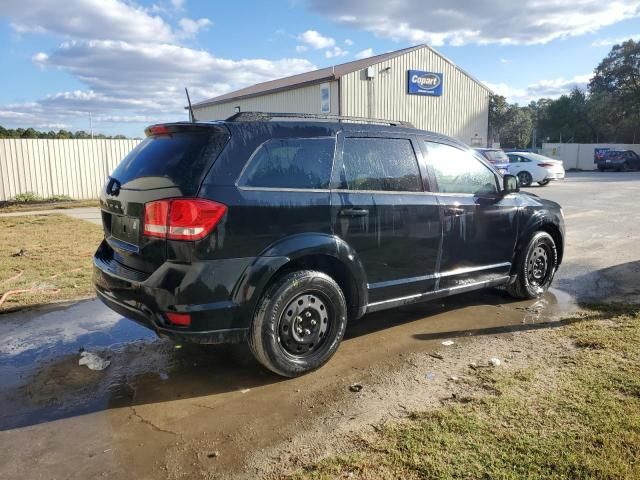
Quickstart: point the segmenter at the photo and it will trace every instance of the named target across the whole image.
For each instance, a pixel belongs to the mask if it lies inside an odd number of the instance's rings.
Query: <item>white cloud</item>
[[[354,44],[354,42],[350,39],[348,38],[344,40],[345,45],[349,46],[353,46]]]
[[[57,49],[47,54],[41,53],[34,55],[32,61],[42,68],[56,68],[67,72],[86,85],[87,89],[52,94],[33,102],[4,106],[0,119],[12,123],[30,124],[45,118],[60,123],[73,122],[75,116],[82,116],[92,112],[95,120],[114,123],[139,121],[147,123],[184,119],[184,86],[188,87],[193,102],[213,97],[234,89],[284,76],[312,70],[316,67],[306,59],[284,58],[279,60],[253,59],[234,60],[217,57],[208,52],[171,44],[136,44],[120,41],[94,40],[71,40],[65,42]],[[25,116],[19,118],[6,112],[24,112]]]
[[[509,0],[490,0],[479,2],[431,0],[426,8],[423,0],[344,0],[338,2],[328,2],[320,0],[306,0],[311,9],[347,26],[371,32],[380,37],[415,43],[426,43],[436,46],[447,44],[456,46],[470,43],[485,44],[543,44],[555,39],[585,34],[640,14],[640,0],[582,0],[578,2],[569,2],[562,0],[523,0],[516,2]]]
[[[499,62],[503,64],[507,64],[511,63],[511,60],[509,59],[504,58],[500,58]]]
[[[317,31],[313,30],[308,30],[298,35],[297,39],[302,42],[315,49],[324,49],[332,47],[335,45],[335,40],[332,38],[324,36]]]
[[[367,48],[355,54],[355,58],[360,59],[361,59],[373,56],[374,54],[374,52],[372,48]]]
[[[129,41],[171,41],[175,36],[170,25],[158,16],[152,16],[139,6],[118,0],[67,0],[56,3],[54,8],[49,0],[22,0],[16,1],[2,2],[2,15],[10,18],[12,27],[20,33],[42,33],[47,32],[63,36],[86,39],[115,39]]]
[[[197,102],[246,86],[280,77],[304,72],[316,68],[310,61],[300,58],[263,59],[257,58],[231,59],[217,56],[203,49],[192,48],[179,44],[212,25],[212,21],[206,18],[170,17],[173,24],[160,17],[155,17],[131,1],[109,0],[66,0],[54,9],[48,1],[24,0],[19,7],[12,4],[5,8],[6,0],[0,0],[3,15],[23,33],[42,32],[62,37],[62,43],[52,50],[32,52],[32,63],[43,70],[62,70],[81,83],[84,87],[71,91],[53,92],[36,100],[0,105],[0,124],[7,126],[79,125],[84,129],[84,119],[92,112],[95,130],[121,133],[124,124],[149,123],[186,119],[184,87],[188,87],[193,102]],[[131,126],[125,128],[138,136],[142,130]],[[185,8],[184,2],[174,2],[173,7]],[[167,0],[160,5],[170,5]]]
[[[173,8],[179,10],[184,8],[185,0],[171,0],[171,5],[172,3]]]
[[[625,37],[611,38],[606,38],[594,41],[592,44],[593,47],[597,47],[608,46],[606,47],[617,45],[629,40],[640,41],[640,34],[636,34],[634,35],[630,35]]]
[[[325,57],[329,59],[331,58],[340,57],[348,55],[349,52],[337,46],[332,47],[334,48],[325,51]]]
[[[180,27],[180,36],[185,37],[192,37],[197,35],[200,31],[208,28],[214,24],[207,18],[201,18],[197,20],[186,18],[181,18],[178,23]]]
[[[308,50],[308,47],[304,45],[298,45],[295,47],[295,51],[301,53],[299,52],[304,52]]]
[[[559,78],[548,80],[541,80],[535,83],[529,85],[525,88],[515,88],[510,86],[505,83],[496,83],[484,82],[494,93],[505,96],[509,102],[518,103],[522,105],[543,98],[557,98],[564,94],[567,94],[576,87],[585,90],[588,84],[593,75],[592,73],[581,75],[577,75],[570,79]]]

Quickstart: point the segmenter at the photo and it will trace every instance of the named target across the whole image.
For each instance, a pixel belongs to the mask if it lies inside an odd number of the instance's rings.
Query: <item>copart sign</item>
[[[443,91],[443,73],[438,73],[414,70],[408,70],[408,94],[435,96],[441,96]]]

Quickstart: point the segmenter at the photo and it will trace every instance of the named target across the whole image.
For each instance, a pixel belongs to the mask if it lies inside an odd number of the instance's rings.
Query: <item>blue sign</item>
[[[423,71],[409,70],[408,73],[408,94],[434,96],[441,96],[443,91],[443,74]]]

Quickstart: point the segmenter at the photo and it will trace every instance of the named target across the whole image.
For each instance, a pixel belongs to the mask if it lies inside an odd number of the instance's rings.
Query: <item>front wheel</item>
[[[558,256],[556,244],[552,237],[547,232],[539,231],[532,236],[525,249],[521,251],[516,260],[516,278],[514,282],[508,285],[507,290],[509,294],[516,298],[523,299],[530,299],[537,298],[544,294],[548,289],[552,281],[558,266]]]
[[[545,186],[549,184],[550,182],[550,180],[546,179],[540,182],[537,183],[541,186]]]
[[[347,322],[347,307],[343,292],[335,281],[325,273],[307,270],[288,273],[279,278],[268,288],[260,301],[250,330],[249,345],[256,359],[267,368],[279,375],[287,377],[294,377],[318,368],[324,364],[333,356],[343,337]]]
[[[530,173],[525,171],[517,173],[517,176],[520,186],[525,187],[529,187],[532,183],[533,179]]]

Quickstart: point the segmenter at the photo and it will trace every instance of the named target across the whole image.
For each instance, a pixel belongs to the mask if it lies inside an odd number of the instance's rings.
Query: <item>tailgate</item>
[[[127,267],[150,273],[154,271],[166,260],[166,239],[144,236],[145,204],[162,199],[184,197],[195,197],[206,174],[227,143],[230,135],[223,124],[185,124],[155,125],[146,130],[148,137],[129,153],[116,168],[101,195],[102,220],[106,239],[114,252],[114,259]]]

